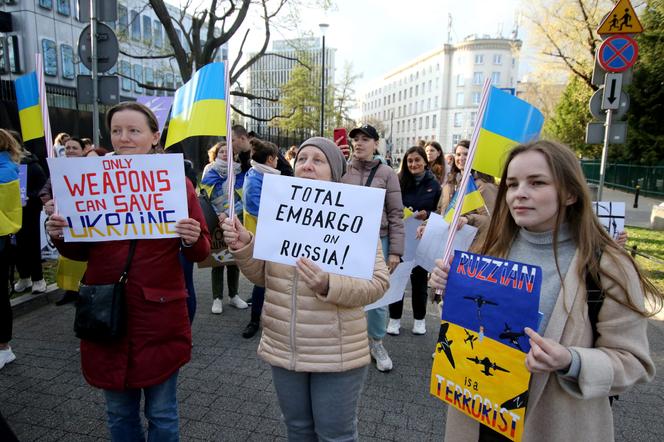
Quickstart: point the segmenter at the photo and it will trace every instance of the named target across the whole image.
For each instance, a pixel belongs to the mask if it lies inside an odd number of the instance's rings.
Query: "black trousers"
[[[16,265],[20,278],[31,278],[34,282],[43,279],[41,259],[40,212],[32,209],[24,208],[22,220],[23,222],[22,227],[16,235],[16,248],[17,252],[16,259]]]
[[[13,318],[9,295],[9,262],[8,258],[9,246],[9,236],[0,237],[0,343],[6,343],[10,341],[12,336],[12,332]]]
[[[417,265],[412,271],[410,276],[412,293],[412,302],[414,319],[419,320],[424,319],[426,314],[426,305],[428,294],[427,295],[428,272],[423,268]],[[390,319],[399,319],[402,317],[403,307],[403,300],[389,305]]]

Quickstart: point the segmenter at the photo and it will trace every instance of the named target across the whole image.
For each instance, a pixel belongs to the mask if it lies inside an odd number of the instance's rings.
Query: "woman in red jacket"
[[[148,422],[148,440],[179,440],[179,424],[176,391],[178,369],[188,362],[191,356],[191,332],[186,303],[187,292],[182,271],[173,271],[180,268],[179,253],[181,249],[188,260],[196,262],[204,260],[210,252],[210,237],[192,184],[185,179],[189,218],[178,221],[174,227],[180,238],[138,240],[126,283],[127,329],[126,336],[111,342],[102,343],[81,340],[81,364],[84,377],[92,386],[104,389],[107,407],[109,429],[113,441],[146,440],[139,411],[142,393],[145,397],[145,416]],[[108,284],[117,281],[127,260],[130,244],[128,240],[87,243],[64,243],[61,238],[67,223],[61,215],[53,214],[47,223],[47,230],[61,254],[72,259],[89,261],[85,279],[87,284]],[[153,154],[160,138],[156,116],[146,107],[137,103],[124,102],[111,108],[105,117],[116,155]]]

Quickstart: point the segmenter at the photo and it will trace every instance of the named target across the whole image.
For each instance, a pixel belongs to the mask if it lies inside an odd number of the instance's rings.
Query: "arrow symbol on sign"
[[[611,81],[611,85],[610,94],[608,98],[607,99],[611,104],[615,101],[617,97],[615,96],[616,80],[614,77]]]

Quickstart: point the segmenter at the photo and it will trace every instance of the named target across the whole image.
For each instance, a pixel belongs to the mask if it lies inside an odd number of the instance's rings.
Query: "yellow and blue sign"
[[[34,71],[15,79],[15,85],[19,116],[21,127],[23,140],[26,141],[43,137],[44,133],[42,114],[39,97],[39,90],[36,72]]]
[[[539,295],[542,279],[541,268],[532,265],[464,252],[456,251],[451,267],[447,285],[439,335],[435,350],[430,387],[430,393],[459,411],[511,440],[519,441],[523,433],[530,375],[525,366],[525,357],[530,348],[528,337],[524,333],[525,326],[537,329],[539,318]]]
[[[165,146],[168,147],[191,136],[225,136],[227,131],[226,126],[226,105],[227,95],[224,63],[217,62],[208,64],[195,73],[189,81],[176,91],[174,98]]]
[[[488,96],[487,106],[484,112],[472,169],[494,176],[500,176],[506,153],[516,145],[531,142],[538,138],[544,122],[544,117],[538,109],[528,103],[497,88],[491,87]]]

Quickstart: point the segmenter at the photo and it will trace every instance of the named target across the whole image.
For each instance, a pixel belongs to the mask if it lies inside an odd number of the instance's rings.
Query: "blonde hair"
[[[207,151],[209,163],[214,163],[218,155],[219,151],[222,147],[226,147],[226,143],[224,142],[218,142],[215,144],[210,148]]]
[[[487,231],[479,248],[480,253],[502,257],[506,257],[520,228],[513,219],[506,201],[507,185],[506,181],[508,166],[515,157],[526,152],[538,152],[544,156],[551,172],[554,185],[557,190],[559,207],[565,207],[565,211],[559,209],[553,231],[553,249],[557,267],[557,243],[558,233],[562,224],[567,223],[570,227],[571,236],[578,250],[577,271],[580,280],[584,281],[587,273],[615,283],[627,294],[626,301],[616,299],[616,301],[645,316],[652,316],[662,309],[664,295],[645,277],[632,257],[610,237],[595,215],[590,194],[577,158],[567,146],[551,141],[541,140],[523,145],[516,146],[507,156],[498,190],[494,211]],[[646,299],[650,301],[651,309],[646,310],[635,305],[625,286],[625,275],[611,275],[600,268],[601,254],[609,255],[617,262],[628,260],[636,272]],[[576,199],[573,204],[565,205],[571,195]],[[558,276],[563,279],[558,267]]]
[[[4,129],[0,129],[0,152],[8,152],[10,157],[15,163],[19,163],[21,159],[22,155],[22,148],[19,142],[12,136],[10,132]]]

